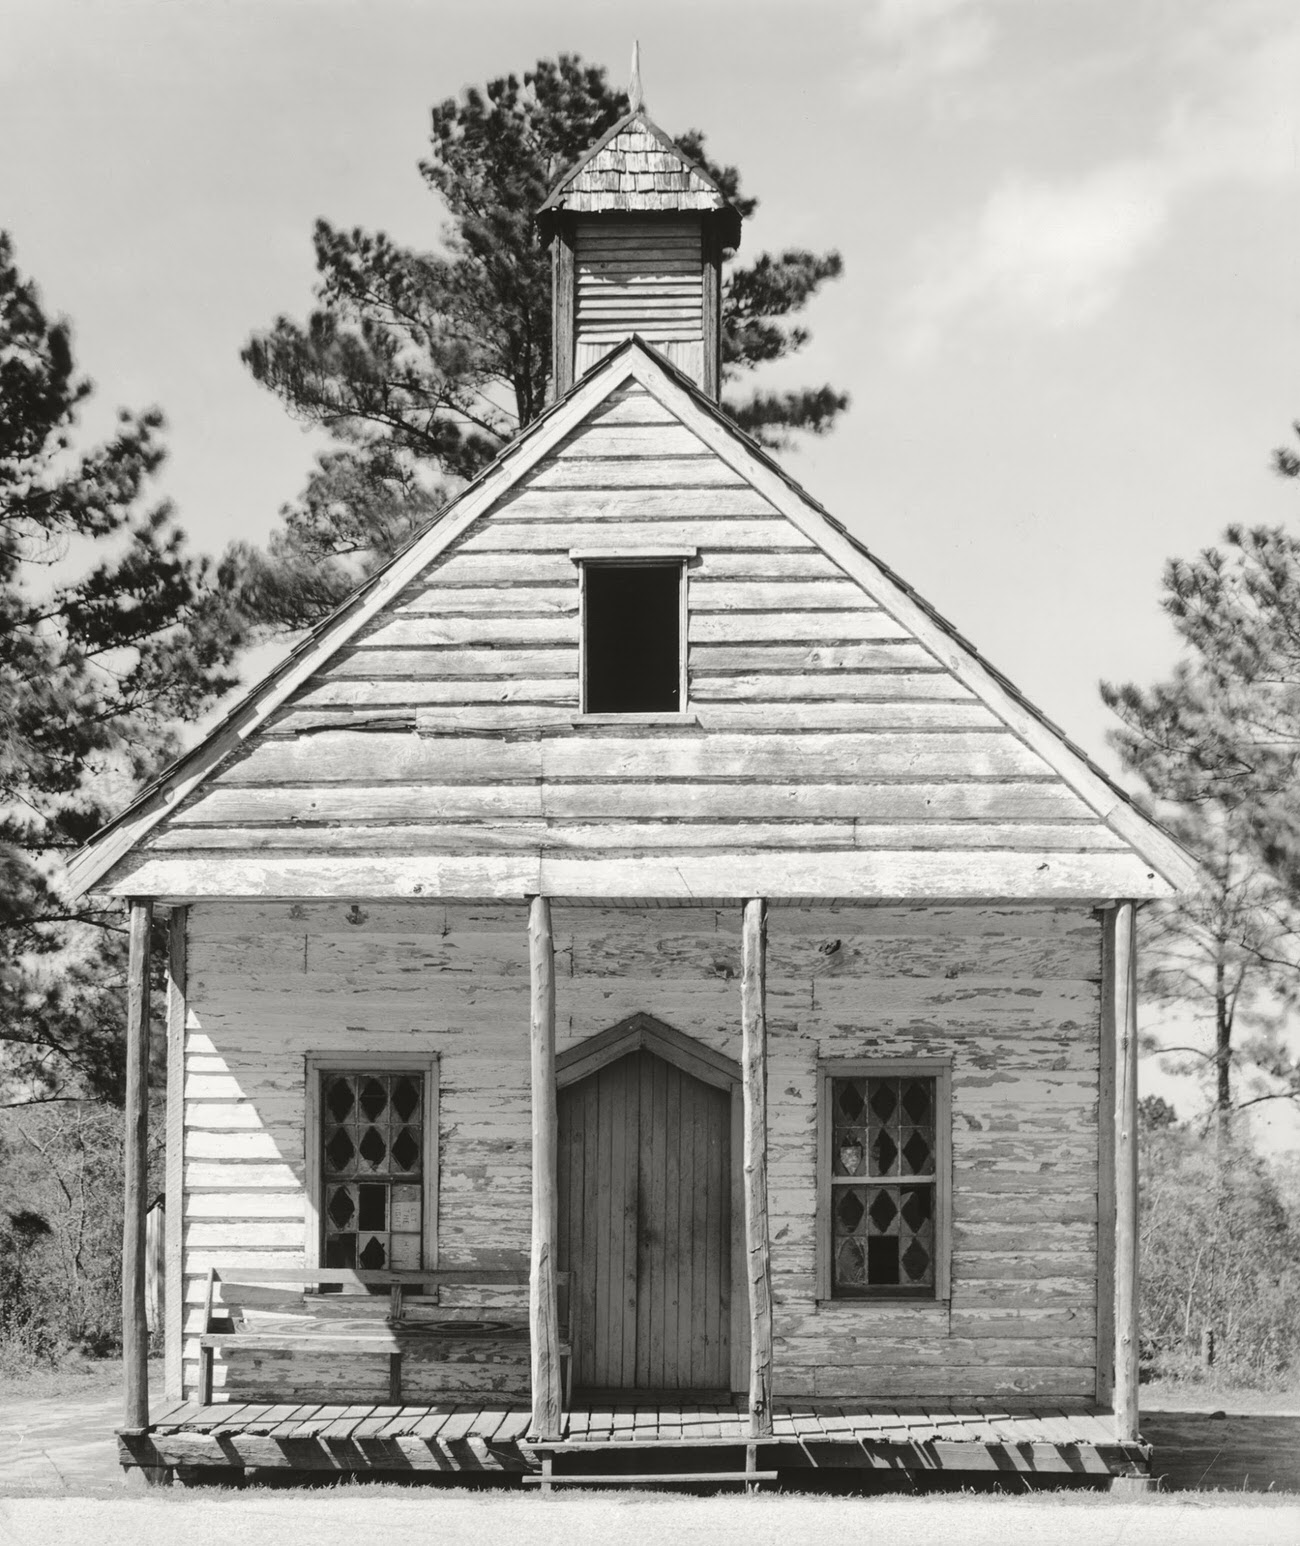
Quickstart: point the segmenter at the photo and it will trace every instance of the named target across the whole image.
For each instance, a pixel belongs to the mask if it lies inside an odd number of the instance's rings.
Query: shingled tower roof
[[[711,177],[688,159],[666,134],[640,109],[635,109],[618,122],[578,160],[541,206],[543,219],[548,212],[595,213],[719,212],[731,216],[727,223],[728,246],[738,245],[740,218]]]

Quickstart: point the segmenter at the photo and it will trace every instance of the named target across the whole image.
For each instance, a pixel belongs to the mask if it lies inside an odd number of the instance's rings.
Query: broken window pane
[[[839,1297],[902,1296],[930,1297],[935,1290],[936,1081],[933,1076],[879,1077],[838,1077],[830,1080],[831,1276],[832,1294]]]
[[[380,1270],[391,1266],[415,1270],[423,1263],[423,1188],[421,1182],[424,1132],[419,1118],[424,1098],[424,1078],[418,1073],[369,1073],[351,1070],[321,1074],[321,1148],[323,1175],[331,1179],[322,1202],[322,1260],[326,1266]],[[357,1184],[358,1170],[365,1179]]]

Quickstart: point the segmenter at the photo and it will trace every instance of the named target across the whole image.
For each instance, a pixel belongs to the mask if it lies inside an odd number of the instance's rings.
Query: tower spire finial
[[[635,40],[633,45],[629,88],[628,93],[631,112],[641,112],[644,107],[644,96],[640,70],[639,40]]]

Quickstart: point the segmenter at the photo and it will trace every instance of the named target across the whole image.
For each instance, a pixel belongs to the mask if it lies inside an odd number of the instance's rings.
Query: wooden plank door
[[[627,1054],[559,1092],[559,1251],[561,1268],[573,1271],[574,1384],[589,1389],[634,1392],[667,1391],[725,1392],[729,1388],[731,1100],[728,1091],[698,1079],[648,1050]]]

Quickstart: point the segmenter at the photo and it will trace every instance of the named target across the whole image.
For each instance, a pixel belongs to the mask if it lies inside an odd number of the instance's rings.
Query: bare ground
[[[1300,1537],[1300,1503],[1257,1496],[1249,1502],[1153,1495],[1149,1501],[1117,1504],[1106,1497],[1058,1494],[1023,1498],[975,1498],[963,1495],[923,1498],[832,1499],[793,1496],[686,1498],[675,1496],[589,1494],[543,1498],[455,1491],[396,1493],[390,1490],[346,1487],[323,1493],[170,1493],[118,1500],[38,1499],[0,1501],[0,1542],[12,1546],[170,1546],[178,1539],[191,1546],[354,1546],[358,1540],[382,1539],[386,1546],[513,1546],[661,1546],[661,1542],[719,1546],[854,1546],[863,1541],[887,1541],[892,1546],[933,1546],[936,1541],[962,1542],[962,1546],[1237,1546],[1293,1546]]]

